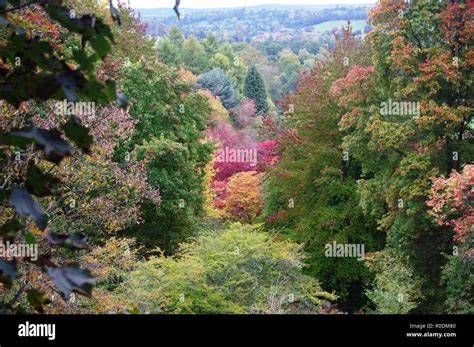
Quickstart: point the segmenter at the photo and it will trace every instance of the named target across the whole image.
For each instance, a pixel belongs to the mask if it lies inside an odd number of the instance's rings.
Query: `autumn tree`
[[[326,61],[317,63],[311,73],[302,77],[294,93],[286,97],[283,105],[285,112],[283,120],[283,127],[276,130],[278,160],[275,166],[269,169],[269,177],[264,184],[265,204],[264,214],[269,228],[279,230],[291,238],[304,243],[308,256],[308,265],[307,272],[320,280],[324,288],[337,292],[340,296],[339,304],[344,311],[357,311],[365,306],[368,298],[364,292],[370,287],[373,276],[363,263],[353,258],[331,258],[325,256],[325,244],[333,242],[365,244],[365,252],[372,252],[380,249],[383,244],[383,235],[376,231],[375,219],[365,216],[360,206],[356,180],[360,178],[359,164],[348,157],[341,147],[342,135],[337,128],[341,116],[337,110],[338,100],[333,100],[330,95],[332,83],[341,77],[346,75],[351,65],[367,61],[366,46],[354,36],[349,26],[335,36],[336,43],[333,51],[326,56]]]
[[[225,206],[224,210],[228,218],[232,220],[244,223],[251,223],[255,222],[257,216],[260,214],[263,204],[261,193],[261,182],[257,172],[253,171],[239,172],[231,177],[227,186],[226,195]]]
[[[441,268],[447,263],[443,253],[452,253],[452,230],[436,226],[428,212],[427,201],[430,197],[431,177],[450,174],[452,169],[459,169],[473,158],[472,133],[472,85],[473,81],[472,30],[472,8],[460,2],[408,2],[400,1],[382,1],[370,12],[370,22],[374,28],[366,37],[372,48],[372,60],[370,64],[353,67],[347,76],[333,83],[332,94],[339,101],[343,115],[339,125],[345,136],[343,146],[352,160],[360,162],[362,174],[359,184],[362,205],[367,215],[377,218],[379,229],[387,234],[387,247],[379,256],[386,259],[379,268],[380,273],[390,273],[393,256],[410,261],[398,262],[415,281],[403,292],[377,297],[377,307],[397,307],[408,304],[410,312],[441,312],[446,293],[440,282]],[[401,276],[377,280],[374,286],[382,291],[388,284],[393,288],[407,286]],[[407,104],[414,107],[410,110],[402,107]],[[416,294],[420,287],[422,296]],[[392,105],[387,113],[386,105]]]
[[[72,156],[79,157],[83,153],[90,153],[93,141],[90,131],[75,114],[63,116],[58,122],[42,122],[37,116],[36,104],[43,111],[46,103],[61,100],[75,102],[81,99],[98,104],[106,104],[116,100],[116,85],[112,78],[99,79],[96,73],[100,60],[105,60],[111,49],[113,41],[112,31],[104,16],[97,16],[92,27],[90,14],[78,12],[78,16],[70,16],[73,7],[64,6],[62,1],[41,3],[31,2],[21,4],[17,1],[4,1],[0,4],[2,28],[0,35],[1,68],[0,89],[1,118],[0,155],[2,163],[1,210],[1,243],[7,242],[35,244],[39,246],[38,260],[27,257],[0,260],[0,267],[3,296],[0,309],[4,311],[15,311],[17,303],[25,297],[35,311],[42,312],[49,299],[43,290],[55,286],[64,299],[68,299],[73,291],[91,297],[94,280],[89,271],[70,261],[68,265],[60,259],[49,258],[46,250],[64,247],[74,250],[85,248],[87,239],[84,235],[46,230],[53,223],[45,206],[53,208],[64,207],[64,201],[58,188],[62,186],[58,176],[59,166]],[[67,49],[76,42],[74,53]],[[20,284],[13,281],[17,278],[24,275]],[[43,284],[37,278],[44,278]],[[7,291],[13,287],[15,292]]]
[[[124,227],[142,221],[138,206],[145,198],[159,206],[160,198],[158,190],[149,186],[143,164],[131,155],[129,160],[119,163],[114,160],[113,153],[118,144],[133,135],[136,122],[124,108],[127,98],[121,93],[115,94],[115,85],[118,79],[117,71],[125,61],[135,62],[153,47],[153,40],[144,38],[143,27],[131,9],[121,6],[117,9],[101,2],[70,0],[66,7],[57,2],[34,4],[23,4],[11,13],[5,2],[0,5],[2,18],[9,29],[1,33],[2,67],[7,73],[2,80],[1,107],[1,153],[15,153],[14,157],[6,155],[7,162],[2,175],[3,188],[22,192],[22,196],[7,208],[2,212],[2,241],[26,242],[39,245],[40,258],[36,264],[21,260],[16,265],[23,264],[21,285],[13,282],[11,288],[2,287],[2,310],[25,310],[30,313],[29,302],[35,311],[53,313],[76,313],[81,309],[67,301],[58,299],[58,290],[66,300],[75,292],[90,296],[94,279],[87,270],[77,267],[74,263],[86,265],[79,260],[85,248],[95,249],[103,240]],[[22,199],[27,199],[33,208],[28,214],[35,219],[48,220],[47,228],[30,223],[24,228],[17,229],[21,224],[13,221],[21,217],[11,213],[13,205],[22,204]],[[13,79],[33,73],[24,83],[18,80],[15,84],[25,90],[32,86],[29,95],[16,94],[14,101],[7,92]],[[78,104],[88,104],[87,112],[67,109]],[[10,142],[9,137],[15,133],[26,140]],[[2,264],[2,279],[8,280],[10,274]],[[10,62],[11,57],[19,57],[25,65]],[[23,186],[14,189],[9,183],[15,177],[15,184]],[[13,41],[17,47],[11,46],[9,35],[13,35]],[[15,230],[20,232],[19,238],[13,238]],[[21,51],[27,47],[32,50],[29,54]],[[70,139],[70,143],[63,140],[63,134]],[[20,44],[22,40],[28,40],[27,46]],[[20,220],[27,221],[24,211]],[[13,106],[22,101],[17,111]],[[47,89],[42,83],[43,78],[48,84]]]
[[[453,239],[454,243],[452,254],[448,256],[448,260],[442,271],[441,281],[446,288],[445,310],[450,313],[474,313],[474,306],[472,301],[474,284],[474,277],[472,271],[474,267],[473,255],[474,251],[474,209],[472,203],[474,199],[474,165],[470,164],[465,166],[460,174],[454,170],[448,178],[441,177],[433,178],[433,185],[431,189],[431,199],[426,202],[430,208],[429,214],[434,217],[437,225],[454,231]]]

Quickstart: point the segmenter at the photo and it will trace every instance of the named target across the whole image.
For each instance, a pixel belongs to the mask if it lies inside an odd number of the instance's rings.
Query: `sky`
[[[340,4],[360,4],[375,3],[375,0],[292,0],[219,0],[181,0],[181,8],[212,8],[235,7],[240,7],[267,4],[280,4],[303,5],[316,5],[329,4],[333,5]],[[152,8],[173,7],[175,2],[174,0],[129,0],[133,8]]]

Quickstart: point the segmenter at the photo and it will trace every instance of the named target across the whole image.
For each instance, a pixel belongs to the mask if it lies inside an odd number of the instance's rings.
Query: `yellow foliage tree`
[[[261,181],[258,173],[254,171],[250,171],[246,172],[241,172],[234,175],[230,178],[227,188],[226,201],[224,211],[228,219],[245,223],[253,223],[262,210],[263,202],[261,191]]]

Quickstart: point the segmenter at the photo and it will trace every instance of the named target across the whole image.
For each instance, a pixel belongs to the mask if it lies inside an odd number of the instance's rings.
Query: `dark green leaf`
[[[90,152],[90,148],[92,144],[93,139],[89,132],[90,132],[88,128],[82,125],[80,120],[76,116],[72,116],[67,123],[63,125],[62,129],[63,129],[67,137],[75,143],[79,147],[80,147],[83,152],[88,153]]]
[[[16,74],[9,75],[5,82],[0,84],[0,96],[18,109],[20,103],[31,99],[38,100],[46,100],[52,97],[60,87],[51,74],[43,73],[34,76],[23,74],[22,75]]]
[[[48,241],[52,244],[56,246],[61,246],[74,249],[82,249],[86,248],[87,236],[79,233],[71,234],[59,234],[50,232],[48,236]]]
[[[21,224],[17,218],[12,218],[0,227],[0,236],[3,240],[4,242],[8,241],[12,242],[16,239],[18,231],[22,229],[23,225]]]
[[[22,149],[25,149],[27,145],[32,143],[33,141],[32,139],[13,135],[14,134],[8,133],[6,134],[0,134],[0,144],[18,147]]]
[[[0,167],[5,167],[7,165],[8,161],[8,159],[3,150],[0,149]]]
[[[31,289],[27,290],[27,300],[34,309],[39,313],[43,313],[44,311],[43,306],[51,303],[51,301],[40,291],[36,289]]]
[[[113,35],[109,27],[103,23],[103,22],[100,18],[96,18],[89,15],[85,15],[79,18],[70,18],[70,11],[66,7],[54,4],[47,4],[45,7],[50,16],[69,30],[82,35],[82,45],[83,51],[88,40],[96,51],[98,55],[102,58],[110,51],[111,47],[106,38],[111,42],[113,42]]]
[[[55,74],[55,79],[60,85],[66,97],[69,102],[75,102],[79,99],[77,93],[81,91],[85,86],[87,82],[84,76],[81,72],[77,70],[73,70],[63,62],[61,62],[61,67]]]
[[[69,299],[71,293],[74,292],[90,297],[92,296],[92,290],[95,279],[91,275],[90,271],[86,269],[82,269],[76,265],[70,265],[72,266],[60,267],[49,267],[47,270],[48,276],[52,279],[64,298]]]
[[[44,229],[47,225],[48,219],[46,215],[42,213],[39,203],[31,196],[27,189],[17,187],[13,187],[11,193],[9,200],[9,204],[16,209],[17,213],[22,217],[28,215],[32,217],[40,229]]]
[[[12,132],[8,135],[10,139],[15,137],[33,140],[41,148],[42,148],[45,154],[45,158],[50,161],[55,163],[59,163],[64,157],[70,154],[70,149],[68,143],[63,140],[60,133],[57,129],[48,130],[34,127],[30,128]]]
[[[23,228],[23,225],[15,218],[13,218],[9,220],[4,224],[0,227],[0,236],[4,237],[4,235],[11,233],[15,233]]]
[[[50,174],[44,173],[30,160],[27,171],[27,175],[26,186],[30,192],[34,195],[42,197],[43,196],[51,195],[52,193],[53,186],[57,184],[59,180]]]
[[[24,237],[27,244],[32,245],[36,244],[36,239],[34,235],[30,232],[26,232]]]
[[[0,282],[4,283],[7,288],[11,286],[13,280],[19,276],[19,274],[17,271],[17,263],[15,259],[11,261],[7,261],[0,258]]]

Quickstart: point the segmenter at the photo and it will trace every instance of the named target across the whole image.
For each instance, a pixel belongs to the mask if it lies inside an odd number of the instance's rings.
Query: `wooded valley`
[[[380,0],[373,6],[278,7],[186,12],[179,6],[158,11],[134,9],[125,2],[94,0],[36,1],[0,0],[0,212],[0,312],[58,314],[104,313],[209,314],[345,314],[474,313],[474,127],[472,106],[474,85],[473,8],[467,1]],[[342,27],[327,22],[344,20]]]

